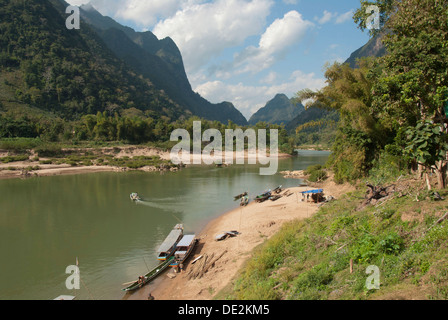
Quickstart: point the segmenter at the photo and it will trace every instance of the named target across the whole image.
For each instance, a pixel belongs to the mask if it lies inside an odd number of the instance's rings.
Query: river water
[[[51,300],[60,295],[75,295],[78,300],[93,299],[100,300],[123,299],[122,284],[133,280],[158,264],[156,251],[175,224],[184,223],[185,233],[199,232],[211,220],[240,205],[232,200],[235,195],[248,191],[251,199],[267,190],[278,186],[295,187],[301,180],[285,179],[279,174],[271,176],[259,176],[259,166],[246,165],[226,167],[228,168],[202,167],[190,167],[176,173],[149,173],[139,172],[117,173],[103,173],[7,180],[0,181],[0,300]],[[278,171],[306,169],[309,165],[326,163],[329,152],[301,151],[298,157],[280,160]],[[66,274],[66,267],[75,264],[78,257],[81,285],[80,290],[67,290],[66,281],[70,274]],[[131,201],[128,195],[136,191],[145,201],[136,204]]]

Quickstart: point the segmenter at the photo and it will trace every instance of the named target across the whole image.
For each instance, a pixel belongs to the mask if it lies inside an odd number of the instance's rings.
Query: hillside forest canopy
[[[384,57],[362,59],[358,61],[358,68],[354,69],[345,64],[335,63],[327,68],[325,75],[327,80],[324,88],[318,91],[304,90],[297,93],[296,99],[300,101],[311,101],[308,106],[312,105],[338,111],[340,118],[330,160],[328,164],[335,172],[335,177],[338,182],[351,181],[364,176],[380,164],[392,171],[414,169],[427,179],[429,174],[436,173],[439,188],[446,188],[447,152],[448,148],[447,131],[448,87],[448,8],[445,1],[431,0],[404,0],[400,1],[380,0],[378,1],[361,1],[361,7],[354,13],[354,20],[362,30],[366,29],[366,6],[375,4],[382,9],[381,24],[386,34],[383,40],[387,53]]]

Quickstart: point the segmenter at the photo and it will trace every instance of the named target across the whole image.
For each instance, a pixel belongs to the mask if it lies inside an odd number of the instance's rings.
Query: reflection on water
[[[0,181],[0,299],[52,299],[62,294],[75,295],[79,299],[119,299],[123,298],[122,283],[129,282],[157,265],[156,250],[176,223],[183,222],[186,232],[199,232],[209,221],[223,213],[238,206],[238,202],[233,202],[233,196],[248,191],[251,198],[264,191],[282,185],[286,187],[297,186],[301,181],[285,179],[279,174],[272,176],[259,176],[259,167],[246,165],[223,168],[207,167],[190,167],[179,172],[166,174],[137,172],[125,173],[106,173]],[[317,163],[324,164],[329,153],[302,151],[298,157],[279,161],[279,170],[300,170]],[[66,289],[65,282],[69,275],[65,273],[67,266],[74,264],[78,256],[81,275],[81,290],[71,291]],[[133,203],[129,198],[131,192],[138,192],[144,200],[140,203]]]

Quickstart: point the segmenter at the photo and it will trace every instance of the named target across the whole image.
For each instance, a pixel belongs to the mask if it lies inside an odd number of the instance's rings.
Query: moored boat
[[[158,260],[160,261],[164,261],[171,256],[172,256],[176,248],[177,243],[180,241],[183,235],[183,225],[181,224],[177,224],[173,229],[159,248],[157,252],[158,252]]]
[[[141,288],[150,281],[154,279],[162,273],[171,263],[174,259],[172,256],[165,261],[149,272],[145,275],[144,276],[140,276],[138,280],[134,282],[131,285],[121,290],[129,292],[130,291],[134,291]]]
[[[282,192],[283,191],[282,186],[281,184],[280,186],[274,189],[273,192],[276,194],[278,194]]]
[[[234,201],[236,201],[248,195],[248,192],[245,192],[241,194],[234,197]]]
[[[259,202],[263,202],[269,199],[270,198],[272,194],[270,190],[269,191],[264,193],[260,195],[255,198],[255,201],[261,203]]]
[[[170,267],[177,267],[185,261],[186,261],[189,256],[192,252],[198,240],[197,240],[195,235],[194,234],[192,235],[184,235],[182,238],[176,246],[176,250],[174,254],[174,258],[170,265]]]

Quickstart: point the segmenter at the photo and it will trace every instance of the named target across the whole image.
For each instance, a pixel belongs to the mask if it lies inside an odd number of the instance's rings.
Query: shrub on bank
[[[6,138],[0,140],[0,149],[1,149],[17,153],[24,152],[24,151],[33,149],[37,147],[42,144],[41,140],[37,138]]]
[[[325,180],[329,177],[328,176],[326,172],[323,168],[322,165],[315,165],[308,167],[304,174],[310,175],[309,176],[307,180],[311,182],[320,182]]]

